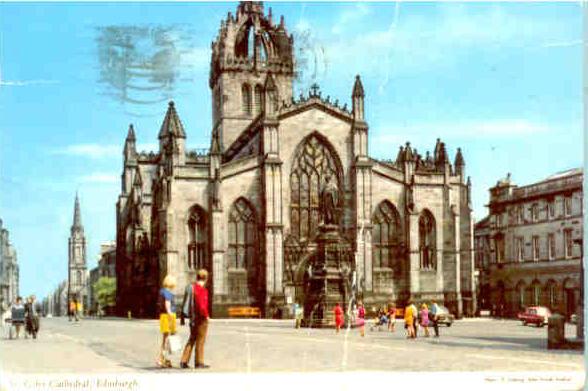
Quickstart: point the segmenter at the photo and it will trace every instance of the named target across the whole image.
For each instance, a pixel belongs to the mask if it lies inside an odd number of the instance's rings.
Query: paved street
[[[395,333],[366,329],[366,337],[360,338],[358,329],[335,335],[334,330],[304,329],[294,330],[291,321],[251,320],[211,320],[206,348],[206,362],[211,365],[211,371],[261,372],[266,371],[361,371],[366,370],[391,371],[583,371],[583,357],[580,351],[546,351],[547,328],[526,327],[513,320],[468,319],[456,322],[451,328],[441,327],[441,338],[420,338],[416,340],[405,340],[403,323],[399,322]],[[100,373],[181,371],[177,369],[162,370],[155,367],[158,326],[156,321],[116,319],[102,320],[87,319],[77,323],[71,323],[65,318],[42,319],[40,338],[36,340],[0,340],[1,368],[12,373]],[[188,327],[180,327],[180,337],[185,339],[188,335]],[[567,325],[566,335],[575,335],[575,326]],[[179,363],[177,354],[173,365]]]

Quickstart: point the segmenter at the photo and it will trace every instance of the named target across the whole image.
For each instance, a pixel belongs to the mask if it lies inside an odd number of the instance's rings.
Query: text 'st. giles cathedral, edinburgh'
[[[327,325],[333,307],[338,301],[347,307],[351,299],[362,300],[367,309],[395,302],[398,307],[411,299],[422,301],[437,299],[458,316],[475,314],[472,213],[470,195],[471,184],[465,173],[465,161],[459,148],[452,165],[444,144],[438,138],[433,153],[422,156],[408,144],[401,146],[395,159],[377,160],[368,156],[368,127],[364,114],[364,90],[360,77],[348,81],[351,94],[350,109],[322,97],[315,86],[305,96],[293,97],[294,64],[292,35],[288,34],[282,17],[277,24],[259,2],[241,2],[234,17],[230,12],[213,44],[209,83],[212,94],[212,137],[208,153],[189,152],[185,147],[189,131],[185,131],[174,103],[170,103],[159,133],[159,151],[151,153],[138,153],[132,124],[125,142],[121,192],[117,205],[117,304],[119,315],[154,316],[158,290],[163,278],[170,273],[178,279],[176,294],[181,295],[200,267],[209,270],[212,317],[226,317],[229,308],[237,306],[259,307],[263,316],[287,315],[294,302],[304,307],[304,323],[313,326]],[[177,102],[179,106],[189,109],[187,102]]]

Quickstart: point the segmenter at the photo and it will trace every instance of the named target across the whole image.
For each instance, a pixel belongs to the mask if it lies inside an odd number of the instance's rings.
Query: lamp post
[[[577,310],[577,338],[584,340],[584,269],[583,246],[583,238],[574,239],[574,243],[580,245],[580,277],[579,298]]]

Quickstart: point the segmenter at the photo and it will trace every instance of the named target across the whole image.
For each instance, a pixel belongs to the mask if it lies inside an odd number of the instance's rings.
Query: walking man
[[[182,355],[180,365],[181,368],[189,368],[188,364],[193,348],[195,348],[195,368],[209,368],[209,365],[204,364],[204,345],[207,333],[209,316],[208,309],[208,291],[205,287],[208,276],[208,272],[202,268],[197,274],[196,283],[187,287],[185,291],[184,302],[182,306],[183,313],[189,317],[190,321],[190,336],[187,342]]]
[[[436,300],[432,300],[432,304],[431,309],[429,314],[430,316],[430,320],[432,321],[434,329],[435,335],[435,337],[439,337],[438,316],[438,306],[436,302]]]

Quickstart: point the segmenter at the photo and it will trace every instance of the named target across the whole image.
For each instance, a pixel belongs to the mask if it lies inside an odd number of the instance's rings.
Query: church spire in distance
[[[72,231],[77,230],[83,231],[83,228],[81,220],[81,214],[78,193],[76,192],[75,204],[74,209],[74,216],[73,220]]]

